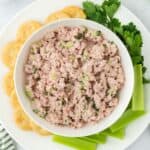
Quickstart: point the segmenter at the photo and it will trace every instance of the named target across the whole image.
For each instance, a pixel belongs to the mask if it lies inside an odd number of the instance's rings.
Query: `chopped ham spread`
[[[119,91],[124,87],[125,78],[123,68],[121,63],[121,59],[117,45],[113,42],[106,39],[102,32],[88,28],[84,26],[75,26],[71,27],[67,26],[61,26],[52,31],[47,32],[42,39],[33,43],[30,48],[27,60],[24,66],[25,78],[25,91],[31,101],[32,108],[35,113],[49,122],[49,123],[57,125],[75,128],[80,128],[90,124],[94,124],[111,114],[119,102]]]

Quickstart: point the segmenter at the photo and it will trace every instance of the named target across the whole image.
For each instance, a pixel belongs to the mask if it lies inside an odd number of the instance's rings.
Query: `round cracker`
[[[51,14],[46,18],[45,23],[50,23],[57,20],[68,18],[70,18],[70,16],[64,12],[60,11],[56,12],[55,12]]]
[[[32,130],[32,128],[30,124],[30,120],[29,119],[24,112],[20,109],[20,110],[15,111],[14,115],[15,121],[18,126],[19,127],[24,130]]]
[[[24,112],[18,101],[18,100],[15,90],[13,90],[11,94],[11,104],[13,105],[14,111],[14,115],[15,121],[18,127],[24,130],[32,130],[41,135],[46,136],[51,134],[47,131],[41,128],[32,121],[30,119]]]
[[[10,96],[13,90],[14,90],[14,86],[13,75],[13,71],[10,71],[4,76],[3,81],[3,87],[7,95]]]
[[[15,111],[16,110],[21,108],[21,107],[18,101],[18,100],[15,89],[11,92],[10,99],[10,101]]]
[[[17,55],[23,43],[21,41],[17,40],[16,41],[12,41],[6,44],[2,50],[2,53],[1,58],[4,64],[9,68],[14,68],[14,67],[16,60]]]
[[[21,25],[20,26],[18,29],[17,34],[17,39],[18,39],[24,42],[30,35],[39,29],[42,25],[40,22],[33,20],[29,20],[31,21],[28,21],[24,23]]]
[[[15,90],[13,90],[11,94],[11,103],[14,109],[14,117],[15,121],[18,126],[19,127],[24,130],[30,130],[32,129],[30,125],[30,121],[29,117],[25,114],[18,101],[18,100]]]
[[[43,129],[37,125],[32,121],[30,121],[31,126],[33,131],[34,131],[39,134],[43,136],[47,136],[51,134],[51,133]]]
[[[77,6],[68,6],[66,7],[65,7],[62,11],[67,14],[73,18],[81,18],[85,19],[86,17],[86,16],[83,10],[81,10],[83,9]]]

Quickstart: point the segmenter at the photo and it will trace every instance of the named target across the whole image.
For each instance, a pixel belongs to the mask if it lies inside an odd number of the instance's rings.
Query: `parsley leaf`
[[[86,14],[87,18],[88,19],[98,22],[99,23],[103,23],[101,24],[106,25],[107,21],[107,18],[106,13],[102,7],[99,6],[101,5],[94,4],[94,3],[90,1],[87,1],[83,2],[83,7]]]
[[[96,7],[94,3],[89,1],[85,1],[84,3],[83,1],[83,7],[85,12],[87,16],[87,17],[92,18],[93,16],[94,14],[95,16],[96,10],[97,12]]]
[[[108,18],[112,18],[118,9],[120,5],[120,1],[118,0],[105,0],[102,5],[102,8],[105,10],[106,14],[110,17]]]
[[[113,17],[115,13],[118,9],[120,5],[120,0],[105,0],[102,5],[94,4],[93,2],[89,1],[87,1],[83,2],[83,7],[88,19],[95,21],[104,25],[107,25],[109,20]]]
[[[150,83],[150,79],[148,79],[144,77],[143,78],[143,83],[146,84]]]
[[[109,22],[108,26],[111,30],[117,34],[124,43],[126,46],[132,59],[132,61],[134,65],[139,64],[143,64],[143,60],[144,61],[142,54],[141,56],[142,41],[142,37],[141,34],[134,24],[132,23],[130,23],[126,25],[122,25],[120,21],[118,19],[114,18]]]
[[[118,19],[114,18],[113,17],[109,23],[108,22],[108,27],[114,32],[118,35],[121,35],[119,36],[123,35],[123,29],[121,23]]]

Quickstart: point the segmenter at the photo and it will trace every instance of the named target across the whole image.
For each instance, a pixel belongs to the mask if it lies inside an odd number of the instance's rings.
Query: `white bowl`
[[[14,76],[15,86],[18,98],[21,105],[27,115],[40,126],[45,129],[49,131],[58,135],[66,136],[71,137],[78,137],[91,135],[101,131],[109,127],[110,126],[119,119],[127,107],[130,101],[132,95],[134,84],[134,74],[132,62],[127,49],[126,48],[119,38],[111,31],[102,25],[99,24],[92,21],[81,19],[64,19],[66,20],[61,20],[47,25],[42,28],[31,36],[25,43],[20,52],[17,58],[14,74]],[[48,31],[58,27],[59,25],[68,26],[84,26],[98,30],[100,30],[108,40],[113,41],[117,44],[121,58],[122,64],[124,69],[125,75],[126,81],[125,79],[125,84],[119,95],[119,104],[111,114],[96,124],[92,125],[88,125],[82,128],[76,129],[71,128],[67,127],[62,127],[51,124],[38,116],[32,110],[29,99],[28,98],[25,94],[24,89],[24,66],[28,53],[30,45],[35,41],[36,41],[42,38],[44,34]]]

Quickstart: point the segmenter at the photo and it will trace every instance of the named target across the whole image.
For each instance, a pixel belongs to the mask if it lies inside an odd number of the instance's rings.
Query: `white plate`
[[[112,32],[102,25],[92,21],[84,19],[80,19],[76,18],[74,19],[70,19],[60,20],[43,27],[30,37],[25,43],[17,57],[16,64],[14,72],[14,81],[17,95],[20,101],[20,103],[25,113],[31,117],[36,123],[45,129],[58,135],[66,136],[71,137],[87,136],[90,135],[95,134],[104,130],[110,126],[118,120],[123,113],[127,107],[130,101],[133,92],[134,84],[134,72],[131,58],[125,46],[117,36]],[[23,70],[27,55],[28,55],[28,50],[29,50],[32,43],[41,39],[48,31],[53,30],[59,27],[60,26],[67,26],[85,26],[89,28],[91,28],[95,30],[100,30],[107,39],[107,40],[112,41],[117,44],[117,45],[122,62],[122,66],[123,66],[126,79],[126,81],[123,88],[122,89],[119,94],[119,103],[117,107],[115,109],[110,115],[94,125],[88,125],[82,128],[78,129],[76,129],[68,127],[62,127],[54,125],[51,124],[42,118],[36,115],[32,110],[30,101],[28,101],[28,98],[24,92],[24,81],[25,79]]]
[[[19,129],[18,129],[13,120],[13,116],[12,115],[13,111],[11,106],[9,102],[9,98],[6,95],[3,90],[0,90],[0,119],[2,123],[8,131],[17,142],[21,144],[24,149],[29,150],[51,150],[49,149],[56,150],[69,150],[70,148],[57,144],[52,142],[50,137],[44,137],[40,136],[35,133],[31,132],[25,132]],[[73,5],[71,4],[81,5],[82,1],[83,0],[38,0],[33,2],[30,6],[26,8],[15,17],[5,28],[0,35],[0,47],[1,49],[4,45],[4,44],[11,40],[15,38],[15,34],[18,27],[21,23],[27,20],[34,19],[41,21],[45,19],[48,14],[61,8],[67,5]],[[129,125],[126,131],[126,136],[124,140],[118,140],[113,138],[109,138],[107,143],[104,145],[100,145],[99,150],[121,150],[126,148],[138,138],[146,128],[148,126],[150,118],[150,113],[146,113],[148,114],[144,116]],[[116,17],[120,19],[123,23],[134,22],[142,33],[144,43],[143,46],[143,52],[145,60],[145,63],[148,68],[148,73],[150,73],[150,66],[149,59],[150,53],[149,49],[150,45],[150,35],[147,30],[144,26],[128,9],[123,6],[122,5],[116,15]],[[146,86],[145,87],[145,92],[146,110],[150,109],[150,101],[148,101],[149,96],[150,98],[150,93],[147,92],[150,91],[150,86],[148,85]],[[3,76],[4,76],[7,71],[7,69],[1,62],[0,65],[0,89],[2,89],[1,85]],[[101,2],[101,0],[97,0],[97,2]]]

